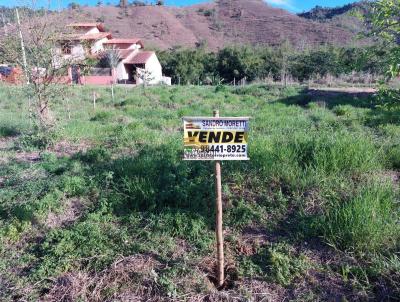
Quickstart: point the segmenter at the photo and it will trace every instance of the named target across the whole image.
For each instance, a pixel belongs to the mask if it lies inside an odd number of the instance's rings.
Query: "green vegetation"
[[[188,84],[211,83],[217,84],[221,81],[225,84],[245,78],[249,81],[270,79],[272,81],[285,81],[289,79],[301,82],[313,79],[318,80],[328,76],[342,78],[344,82],[369,84],[368,81],[377,81],[379,77],[384,75],[389,67],[387,60],[388,55],[391,51],[390,47],[377,45],[361,47],[341,47],[325,46],[317,48],[305,47],[301,49],[296,49],[285,43],[279,47],[254,47],[240,46],[223,48],[216,53],[206,52],[203,46],[196,49],[184,49],[178,48],[172,51],[163,51],[157,52],[165,74],[172,77],[174,83]]]
[[[19,87],[0,86],[0,301],[20,300],[35,301],[40,299],[82,301],[122,300],[127,297],[139,297],[144,300],[189,300],[196,297],[207,297],[211,300],[238,297],[249,300],[265,297],[284,297],[288,300],[325,301],[336,297],[343,300],[394,299],[400,296],[399,222],[400,111],[383,109],[372,95],[329,92],[314,94],[299,86],[254,85],[237,88],[219,85],[215,87],[209,86],[148,87],[144,96],[141,89],[115,87],[113,103],[110,88],[67,86],[68,100],[57,103],[51,108],[57,122],[51,147],[40,137],[28,138],[31,128],[27,101]],[[182,162],[181,116],[209,116],[216,107],[223,116],[251,116],[250,162],[224,162],[222,168],[227,270],[226,292],[218,293],[212,283],[215,279],[213,165],[208,162]],[[94,89],[98,96],[95,110],[91,101]]]

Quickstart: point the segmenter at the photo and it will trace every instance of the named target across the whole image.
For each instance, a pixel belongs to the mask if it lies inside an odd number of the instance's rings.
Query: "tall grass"
[[[71,149],[66,156],[61,156],[57,145],[45,153],[32,146],[19,153],[10,148],[4,151],[0,147],[0,155],[7,153],[0,161],[0,255],[0,274],[6,276],[13,289],[26,298],[20,280],[32,285],[71,273],[84,271],[90,274],[103,271],[120,257],[129,257],[134,254],[149,255],[160,262],[151,278],[165,293],[172,289],[176,297],[196,290],[181,283],[180,276],[198,275],[202,296],[206,291],[207,285],[199,268],[213,249],[214,207],[213,165],[209,162],[186,162],[182,160],[182,116],[209,116],[216,107],[223,116],[251,116],[249,152],[250,162],[223,162],[224,219],[230,263],[244,271],[247,264],[252,277],[290,287],[298,286],[296,278],[303,278],[311,267],[296,250],[304,247],[304,241],[316,241],[326,248],[331,245],[364,261],[363,269],[380,278],[393,281],[384,265],[399,246],[397,182],[385,183],[386,174],[397,175],[399,159],[398,149],[399,125],[380,120],[380,125],[369,123],[376,120],[375,109],[358,108],[358,100],[343,96],[333,99],[334,106],[330,106],[330,99],[314,101],[304,94],[301,87],[285,89],[263,85],[242,88],[218,87],[149,87],[145,97],[140,89],[126,90],[117,86],[113,103],[109,89],[94,87],[70,87],[69,113],[65,103],[56,103],[52,108],[58,120],[58,140]],[[18,98],[15,104],[11,91],[0,89],[0,131],[1,136],[16,135],[9,141],[22,142],[21,135],[30,127],[24,100]],[[47,216],[61,217],[64,210],[74,217],[70,222],[53,226],[48,224]],[[252,235],[270,241],[289,241],[287,246],[268,247],[265,242],[250,244]],[[324,262],[325,269],[313,267],[323,274],[328,274],[337,267]],[[39,285],[33,297],[39,297],[48,285]],[[92,104],[93,89],[99,94],[95,109]],[[33,161],[22,157],[30,152],[40,158]],[[80,152],[74,149],[78,142],[88,150]],[[9,290],[0,294],[0,299],[9,300]],[[10,266],[20,268],[24,275],[9,270]],[[11,257],[7,249],[26,257]],[[81,207],[71,209],[71,202],[77,202]]]
[[[398,222],[399,210],[391,184],[373,182],[366,184],[353,196],[348,200],[334,204],[321,219],[319,227],[320,227],[324,237],[329,243],[339,248],[353,252],[366,253],[380,252],[389,254],[394,249],[399,248],[400,232],[400,226]]]

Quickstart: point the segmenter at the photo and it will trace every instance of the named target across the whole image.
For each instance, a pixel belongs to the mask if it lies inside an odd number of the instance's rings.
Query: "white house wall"
[[[58,46],[54,51],[55,51],[54,55],[53,56],[53,61],[56,67],[61,67],[66,64],[71,64],[77,61],[81,61],[81,60],[85,59],[85,53],[84,49],[82,45],[78,43],[79,44],[75,44],[71,45],[71,54],[63,54],[62,49],[62,48]]]
[[[163,82],[162,69],[161,65],[156,55],[154,53],[145,64],[145,69],[149,74],[149,78],[152,78],[151,79],[148,84],[152,85],[156,85],[161,83]],[[136,82],[137,84],[141,84],[144,82],[140,79],[139,75],[137,78],[136,76]],[[139,74],[145,70],[137,68],[137,70]]]
[[[93,43],[91,47],[91,51],[92,53],[96,53],[100,51],[104,50],[103,43],[104,43],[109,40],[107,39],[109,38],[104,38],[99,40],[98,40],[94,43]]]
[[[73,44],[71,51],[71,56],[75,59],[85,59],[85,51],[83,45],[79,43],[78,43],[74,45]]]
[[[162,68],[160,63],[156,55],[154,53],[149,59],[146,64],[145,66],[147,71],[150,73],[150,78],[152,78],[152,80],[148,83],[151,84],[159,84],[162,80]]]
[[[125,65],[122,60],[117,66],[116,69],[116,77],[118,81],[128,80],[129,79],[129,75],[126,70]]]

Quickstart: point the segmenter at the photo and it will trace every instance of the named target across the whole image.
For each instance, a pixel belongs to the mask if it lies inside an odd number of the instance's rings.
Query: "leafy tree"
[[[388,58],[389,64],[389,68],[388,73],[389,77],[394,77],[400,75],[400,18],[399,20],[400,12],[400,0],[379,0],[373,4],[373,11],[368,20],[371,22],[372,28],[371,34],[379,37],[385,41],[387,45],[392,45]],[[400,107],[400,90],[393,90],[383,86],[380,92],[380,98],[384,107],[391,109]]]
[[[214,68],[215,56],[211,53],[206,53],[203,48],[193,49],[180,49],[178,48],[171,51],[165,51],[159,52],[159,59],[164,69],[165,74],[172,77],[175,83],[190,84],[197,83],[206,79],[206,78],[214,75]]]
[[[216,53],[206,52],[204,44],[195,49],[185,49],[177,48],[170,51],[162,51],[158,53],[159,59],[163,67],[165,74],[173,78],[173,82],[182,84],[202,82],[210,83],[217,82],[217,79],[223,79],[225,83],[232,82],[235,77],[237,81],[245,77],[250,81],[270,77],[276,80],[280,80],[284,84],[289,77],[300,81],[304,81],[317,76],[325,76],[329,74],[334,76],[347,75],[357,71],[372,74],[384,74],[389,64],[387,57],[391,48],[385,47],[379,44],[366,47],[343,47],[325,46],[301,51],[294,49],[288,42],[278,47],[229,47],[222,49]]]
[[[390,55],[390,59],[391,63],[390,68],[390,75],[393,76],[400,74],[400,18],[399,20],[400,12],[400,1],[396,0],[380,0],[373,4],[373,11],[370,17],[370,21],[372,25],[372,35],[379,36],[388,43],[392,43],[395,47],[392,48]]]
[[[134,0],[132,3],[132,5],[137,6],[146,6],[146,3],[144,1],[138,0]]]
[[[262,69],[263,63],[262,59],[256,52],[253,48],[247,47],[228,47],[219,51],[217,55],[217,69],[220,76],[226,80],[230,82],[234,80],[234,78],[239,79],[239,80],[246,77],[249,81],[256,79]]]
[[[77,9],[81,6],[79,4],[75,2],[72,2],[68,4],[68,8],[71,9]]]

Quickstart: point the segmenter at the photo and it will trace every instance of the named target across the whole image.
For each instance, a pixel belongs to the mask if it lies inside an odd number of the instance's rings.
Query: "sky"
[[[317,5],[331,7],[341,6],[355,1],[341,0],[263,0],[273,6],[286,9],[294,13],[302,12],[309,10]],[[36,3],[36,7],[48,7],[50,1],[50,5],[52,9],[56,9],[60,7],[65,7],[71,2],[76,2],[82,5],[96,5],[98,0],[34,0]],[[166,5],[182,6],[195,4],[204,2],[208,2],[205,0],[165,0]],[[28,3],[32,3],[32,0],[4,0],[0,0],[0,6],[9,6],[22,5]],[[104,4],[110,3],[111,4],[115,4],[119,3],[119,0],[102,0]]]

